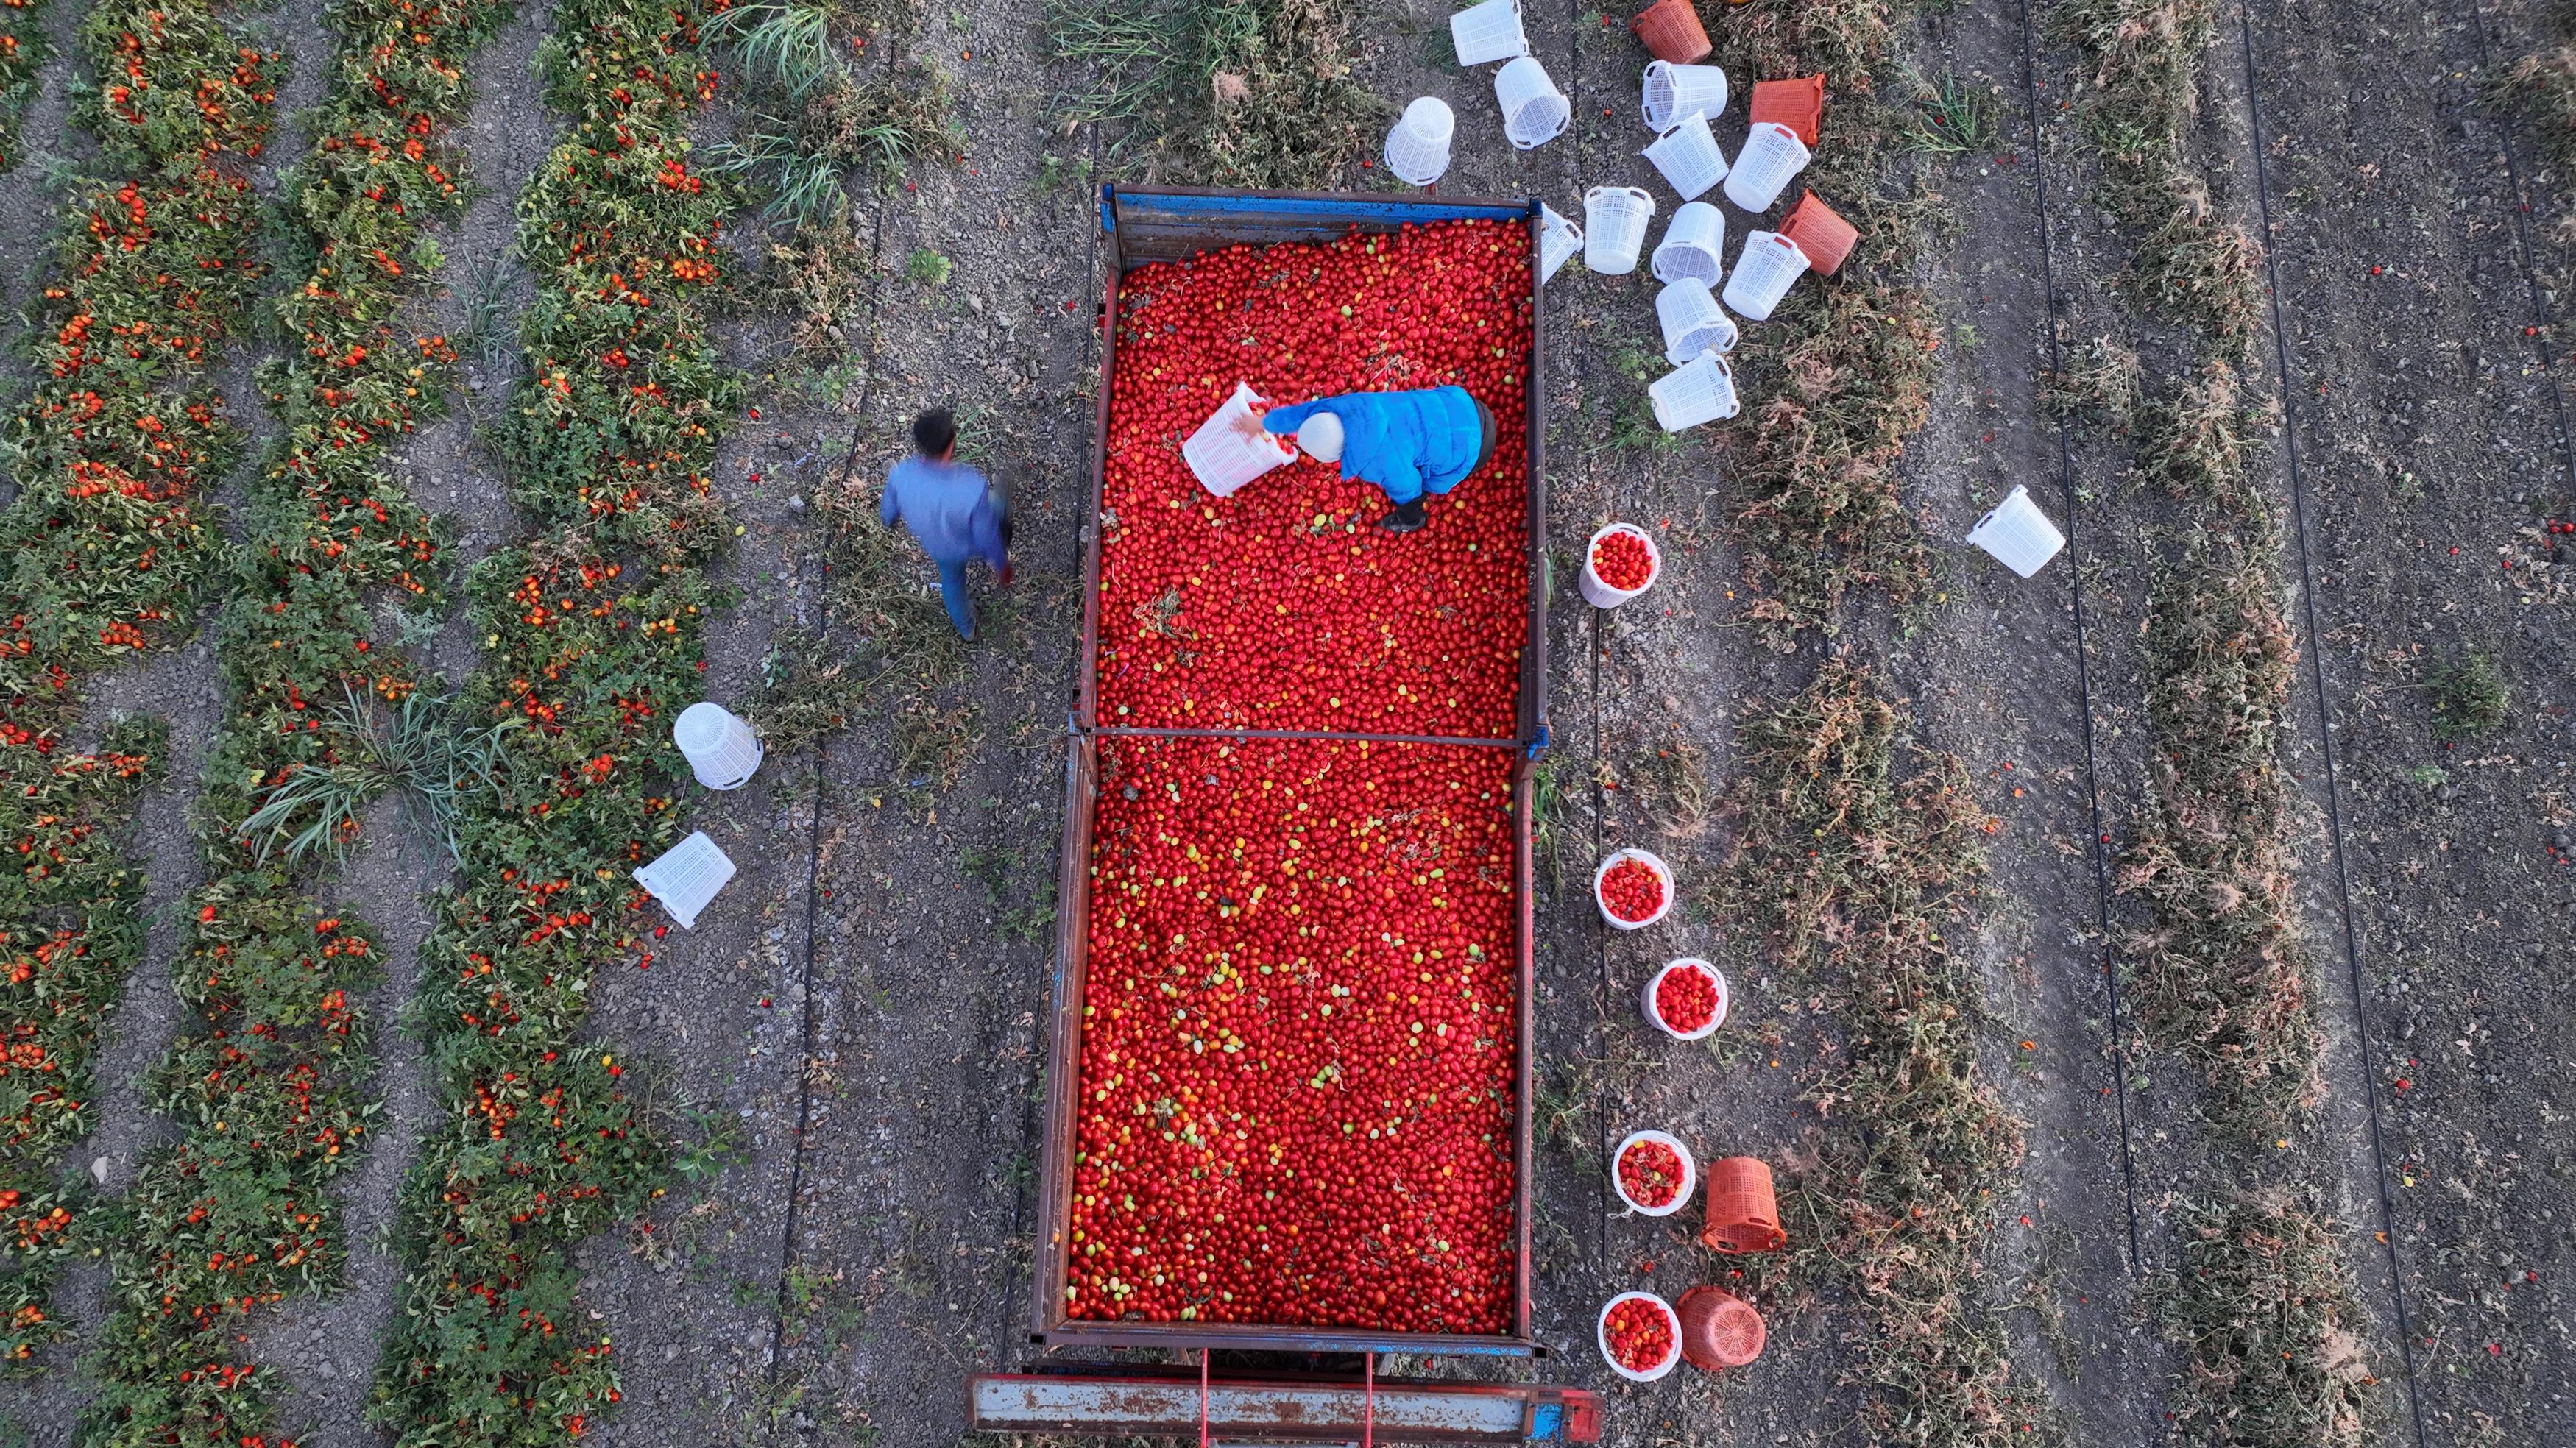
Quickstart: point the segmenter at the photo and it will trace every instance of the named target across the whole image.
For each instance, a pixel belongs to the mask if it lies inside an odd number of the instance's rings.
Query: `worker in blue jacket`
[[[1262,425],[1270,434],[1294,434],[1300,448],[1321,462],[1339,462],[1343,478],[1364,480],[1381,488],[1394,508],[1376,526],[1396,535],[1418,530],[1427,524],[1424,494],[1444,495],[1491,457],[1496,445],[1496,421],[1488,409],[1459,386],[1423,390],[1348,394],[1267,410]]]
[[[971,642],[975,635],[975,614],[966,587],[966,563],[979,556],[995,570],[998,583],[1006,588],[1014,576],[1006,553],[1013,529],[1006,497],[975,468],[954,461],[957,430],[951,413],[942,407],[919,414],[911,428],[915,452],[892,467],[881,502],[880,522],[889,529],[901,520],[937,568],[945,607],[960,636]]]

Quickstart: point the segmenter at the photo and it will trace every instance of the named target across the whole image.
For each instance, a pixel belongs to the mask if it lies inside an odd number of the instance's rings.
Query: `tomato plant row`
[[[571,121],[519,200],[518,249],[538,287],[519,329],[528,372],[488,432],[532,538],[483,560],[467,579],[469,616],[484,653],[457,706],[473,728],[507,725],[494,789],[468,798],[458,817],[459,874],[423,949],[419,1007],[444,1105],[421,1145],[402,1202],[406,1305],[380,1372],[376,1418],[406,1445],[556,1444],[581,1436],[620,1395],[608,1338],[575,1304],[574,1243],[655,1196],[663,1154],[625,1088],[625,1063],[582,1031],[595,972],[614,961],[650,965],[654,917],[630,873],[673,839],[678,806],[670,721],[699,695],[703,626],[719,600],[700,569],[732,533],[711,482],[719,435],[742,395],[706,330],[727,262],[718,229],[735,198],[692,166],[686,127],[716,80],[697,47],[700,11],[625,0],[564,0],[542,63],[548,102]]]
[[[1511,756],[1499,749],[1336,740],[1106,741],[1094,838],[1066,1308],[1071,1317],[1350,1326],[1421,1332],[1504,1332],[1513,1324],[1518,957]]]
[[[21,1361],[61,1334],[49,1288],[64,1259],[101,1241],[85,1172],[64,1177],[60,1153],[91,1130],[91,1069],[103,1014],[142,953],[141,878],[110,840],[120,813],[161,760],[162,729],[137,721],[110,725],[99,753],[70,747],[86,679],[184,633],[196,593],[221,549],[200,505],[231,453],[216,401],[197,389],[259,283],[258,230],[243,163],[260,152],[270,128],[279,57],[237,45],[202,4],[102,0],[83,20],[78,47],[100,86],[80,96],[74,115],[99,141],[93,174],[69,198],[57,267],[31,311],[32,388],[9,422],[19,494],[0,523],[9,604],[0,613],[0,826],[16,865],[0,879],[0,1036],[0,1258],[0,1356]],[[33,64],[27,11],[0,18],[0,79]]]
[[[361,765],[379,748],[380,710],[416,692],[414,665],[376,634],[375,603],[433,606],[440,576],[436,529],[386,466],[386,451],[437,409],[452,355],[442,338],[413,337],[392,322],[437,262],[422,227],[463,203],[447,131],[466,111],[465,56],[509,11],[494,0],[360,0],[333,10],[340,59],[323,103],[307,116],[314,147],[285,177],[289,219],[304,267],[272,305],[289,347],[255,374],[279,429],[252,482],[241,543],[225,560],[217,656],[224,703],[196,812],[210,882],[190,897],[176,985],[190,1017],[149,1080],[153,1101],[178,1120],[179,1142],[145,1160],[134,1185],[105,1217],[117,1310],[104,1328],[91,1426],[104,1442],[278,1443],[269,1378],[243,1349],[242,1317],[261,1306],[338,1280],[347,1250],[330,1186],[367,1142],[373,1111],[361,1093],[371,1027],[358,1003],[383,954],[372,930],[309,899],[305,857],[273,850],[252,819],[307,773]],[[107,104],[151,106],[167,87],[129,69]],[[313,826],[327,853],[354,842],[354,814],[286,822]]]
[[[1513,736],[1529,596],[1526,412],[1532,297],[1526,224],[1459,220],[1318,245],[1240,246],[1133,271],[1122,280],[1103,498],[1097,673],[1101,723],[1153,727],[1294,729],[1493,738]],[[1281,405],[1350,392],[1462,386],[1493,414],[1494,456],[1430,507],[1431,527],[1399,538],[1369,526],[1387,507],[1381,491],[1303,457],[1222,500],[1209,496],[1184,462],[1179,446],[1242,382]]]

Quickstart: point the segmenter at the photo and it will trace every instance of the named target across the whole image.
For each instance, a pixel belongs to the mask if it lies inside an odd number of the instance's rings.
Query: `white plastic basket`
[[[1588,270],[1605,275],[1620,275],[1633,271],[1642,252],[1647,226],[1657,206],[1653,197],[1641,188],[1630,186],[1596,186],[1585,192],[1585,259]]]
[[[1793,240],[1777,232],[1757,231],[1748,234],[1737,264],[1724,289],[1722,300],[1727,309],[1751,321],[1766,321],[1796,280],[1808,270],[1808,260]]]
[[[1256,431],[1260,400],[1247,383],[1240,382],[1231,397],[1183,444],[1183,458],[1199,482],[1218,498],[1229,497],[1254,478],[1294,459],[1295,449],[1284,440],[1265,432],[1245,431],[1244,422],[1251,418]]]
[[[1540,281],[1543,286],[1551,281],[1567,260],[1584,246],[1585,236],[1581,226],[1543,204],[1543,227],[1541,241],[1541,263]]]
[[[1666,1300],[1651,1292],[1629,1291],[1617,1295],[1604,1304],[1597,1322],[1598,1347],[1605,1362],[1622,1377],[1635,1382],[1653,1382],[1669,1374],[1681,1359],[1681,1325],[1678,1315]],[[1612,1353],[1607,1335],[1607,1324],[1611,1311],[1624,1302],[1637,1299],[1649,1301],[1664,1312],[1672,1330],[1673,1346],[1662,1361],[1646,1371],[1634,1370],[1619,1362]]]
[[[717,703],[703,701],[687,707],[674,723],[673,741],[687,759],[698,782],[711,790],[729,791],[749,782],[764,759],[764,750],[752,726]]]
[[[1685,201],[1694,200],[1727,178],[1730,170],[1704,114],[1694,112],[1684,117],[1642,152]]]
[[[1745,211],[1759,213],[1770,208],[1791,179],[1804,169],[1810,159],[1810,150],[1796,132],[1782,123],[1766,121],[1752,125],[1724,187],[1728,200]]]
[[[1485,0],[1450,16],[1450,26],[1459,66],[1469,68],[1529,53],[1519,0]]]
[[[2065,536],[2029,497],[2027,487],[2018,485],[1973,527],[1965,540],[1983,549],[2024,579],[2032,577],[2064,548]]]
[[[1539,60],[1525,54],[1509,61],[1497,73],[1494,86],[1509,142],[1517,149],[1530,150],[1562,134],[1570,121],[1570,101],[1556,86]]]
[[[1631,524],[1614,523],[1597,530],[1587,541],[1579,584],[1580,593],[1588,603],[1600,608],[1614,608],[1647,592],[1659,580],[1661,567],[1660,551],[1651,535]],[[1650,571],[1646,583],[1634,589],[1615,588],[1602,579],[1595,570],[1594,554],[1600,543],[1613,534],[1630,534],[1644,543],[1650,559]]]
[[[1716,352],[1705,352],[1649,386],[1648,392],[1658,424],[1668,432],[1677,433],[1693,426],[1734,417],[1741,406],[1728,362]]]
[[[1693,201],[1678,207],[1653,255],[1650,268],[1657,280],[1669,283],[1693,276],[1714,289],[1725,274],[1722,257],[1725,227],[1723,215],[1715,206],[1703,201]]]
[[[1449,166],[1456,117],[1448,105],[1436,97],[1425,96],[1412,100],[1387,135],[1383,155],[1389,171],[1413,186],[1426,187],[1436,182]]]
[[[1683,957],[1669,962],[1648,979],[1641,994],[1642,1013],[1648,1022],[1674,1039],[1685,1041],[1697,1041],[1712,1035],[1725,1021],[1730,1005],[1729,987],[1722,973],[1708,961],[1694,957]],[[1716,1004],[1711,1019],[1700,1028],[1686,1032],[1676,1029],[1664,1019],[1657,1005],[1657,994],[1665,979],[1676,972],[1688,970],[1702,971],[1713,980],[1716,990]]]
[[[1644,69],[1640,112],[1646,126],[1659,134],[1672,128],[1679,119],[1695,111],[1715,119],[1723,113],[1729,96],[1727,79],[1721,67],[1710,65],[1682,65],[1656,60]]]
[[[699,914],[736,872],[732,862],[703,830],[690,834],[656,859],[633,871],[634,878],[657,900],[683,929],[693,929]]]
[[[1669,1133],[1650,1129],[1632,1132],[1619,1143],[1611,1158],[1611,1177],[1614,1190],[1624,1205],[1638,1215],[1657,1218],[1670,1216],[1680,1211],[1689,1201],[1697,1183],[1695,1161],[1687,1145]],[[1682,1164],[1682,1183],[1672,1202],[1660,1208],[1646,1206],[1630,1196],[1618,1173],[1619,1162],[1630,1148],[1642,1141],[1663,1144],[1675,1151]]]
[[[1705,352],[1730,353],[1739,338],[1739,327],[1723,311],[1706,283],[1694,277],[1673,282],[1657,294],[1656,309],[1664,340],[1667,361],[1679,367]]]
[[[1593,884],[1596,905],[1604,919],[1614,928],[1624,930],[1642,929],[1663,919],[1672,909],[1677,893],[1676,881],[1671,868],[1657,856],[1646,850],[1630,847],[1615,851],[1603,860],[1597,868]],[[1611,869],[1623,861],[1632,859],[1645,862],[1663,882],[1663,899],[1657,909],[1644,919],[1635,921],[1624,920],[1614,914],[1602,892],[1603,881]]]

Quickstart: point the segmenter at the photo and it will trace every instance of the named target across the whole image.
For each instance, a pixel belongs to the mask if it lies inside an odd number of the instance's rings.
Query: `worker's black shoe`
[[[1417,499],[1409,503],[1398,505],[1388,514],[1377,521],[1374,526],[1391,534],[1405,534],[1422,529],[1427,524],[1426,507],[1422,500]]]

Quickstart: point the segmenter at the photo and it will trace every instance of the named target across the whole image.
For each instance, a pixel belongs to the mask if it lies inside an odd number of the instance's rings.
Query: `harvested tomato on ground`
[[[1637,1203],[1648,1208],[1660,1208],[1672,1202],[1680,1189],[1684,1172],[1680,1155],[1664,1143],[1650,1140],[1633,1143],[1620,1157],[1618,1167],[1620,1181],[1628,1196]]]
[[[1508,750],[1330,741],[1120,740],[1103,742],[1094,832],[1066,1310],[1074,1318],[1253,1322],[1453,1333],[1507,1332],[1513,1320],[1517,910]]]
[[[1636,1372],[1650,1372],[1666,1361],[1674,1349],[1676,1335],[1670,1312],[1657,1303],[1643,1298],[1633,1298],[1615,1305],[1607,1314],[1606,1331],[1612,1356],[1622,1366]]]
[[[1604,584],[1616,590],[1630,592],[1644,588],[1654,574],[1654,559],[1645,540],[1630,532],[1620,531],[1607,534],[1593,547],[1592,568]]]
[[[1665,904],[1665,886],[1661,875],[1643,861],[1632,858],[1622,860],[1605,873],[1601,882],[1601,893],[1610,910],[1622,921],[1642,921],[1654,915]]]
[[[1232,248],[1134,270],[1121,281],[1103,499],[1097,671],[1100,722],[1116,726],[1282,728],[1486,738],[1512,737],[1528,608],[1526,408],[1531,288],[1526,230],[1499,223],[1459,221],[1319,244]],[[1243,382],[1275,406],[1349,393],[1462,386],[1492,413],[1497,429],[1493,458],[1428,506],[1429,527],[1397,538],[1369,526],[1388,509],[1382,491],[1308,458],[1272,470],[1222,501],[1198,486],[1180,446]]]
[[[1669,970],[1657,984],[1655,998],[1656,1010],[1666,1024],[1674,1030],[1685,1033],[1696,1031],[1707,1025],[1715,1015],[1717,1004],[1716,984],[1705,971],[1694,968]]]

